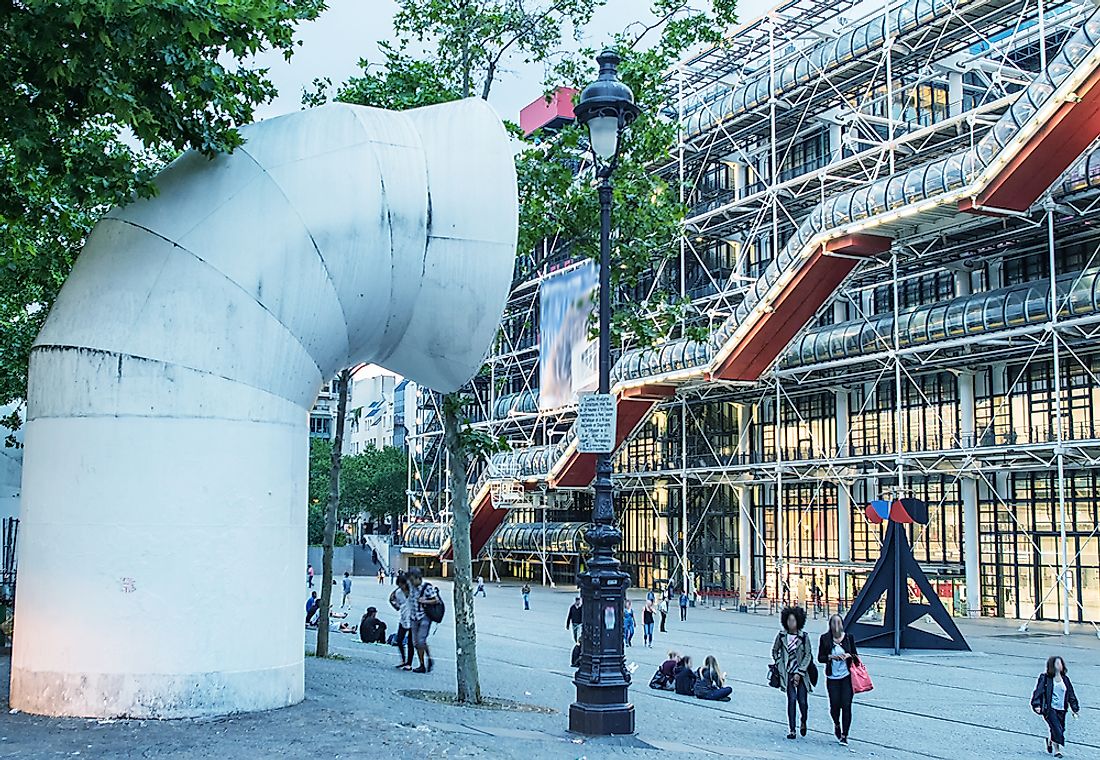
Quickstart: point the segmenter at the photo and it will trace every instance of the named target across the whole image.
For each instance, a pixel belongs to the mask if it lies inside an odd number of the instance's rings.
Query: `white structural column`
[[[966,460],[966,469],[959,478],[961,497],[963,509],[963,554],[968,615],[975,616],[980,615],[981,585],[979,539],[978,484],[978,462],[968,456]],[[959,438],[962,449],[970,449],[976,446],[975,374],[963,371],[957,378],[960,412]]]
[[[21,491],[22,448],[5,446],[3,439],[10,433],[7,429],[0,426],[0,520],[11,517],[18,517]],[[0,406],[0,418],[16,413],[22,415],[23,411],[21,406]],[[22,444],[22,428],[14,434],[18,443]]]
[[[838,562],[845,566],[851,563],[851,529],[852,509],[850,484],[839,477],[836,484],[837,490],[837,516]],[[835,391],[837,456],[842,459],[848,457],[850,453],[849,437],[850,433],[850,396],[847,389],[841,388]],[[840,574],[841,594],[846,593],[848,572],[843,568]]]
[[[738,502],[738,539],[741,604],[746,604],[752,589],[752,532],[750,486],[742,483],[734,487]],[[746,463],[751,453],[751,445],[750,432],[752,420],[752,410],[749,404],[741,403],[737,405],[738,425],[738,463],[742,465]]]
[[[284,706],[303,699],[304,583],[309,410],[323,382],[344,366],[371,361],[442,392],[456,389],[476,371],[496,331],[513,272],[517,225],[516,187],[511,142],[489,105],[469,100],[402,113],[338,104],[265,121],[242,129],[246,144],[229,156],[183,155],[159,176],[159,196],[112,211],[94,228],[33,349],[30,368],[11,707],[47,715],[159,718],[211,715]]]

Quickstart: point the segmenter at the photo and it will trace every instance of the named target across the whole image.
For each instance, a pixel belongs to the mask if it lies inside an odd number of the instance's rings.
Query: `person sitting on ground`
[[[341,633],[345,633],[356,634],[358,626],[352,626],[345,622],[340,623],[337,631]]]
[[[715,656],[711,655],[706,657],[704,666],[699,673],[699,677],[694,686],[694,695],[700,699],[716,701],[729,701],[733,689],[724,683],[725,674],[721,672]]]
[[[363,643],[375,643],[384,644],[386,641],[386,624],[377,618],[377,612],[376,608],[372,606],[367,608],[360,622],[359,631],[360,638]]]
[[[677,694],[688,696],[693,696],[696,682],[698,677],[693,669],[690,656],[684,655],[677,663],[674,672],[674,689]]]
[[[316,591],[313,591],[307,600],[306,605],[306,626],[315,626],[316,624],[315,618],[316,618],[319,612],[320,606]]]
[[[678,654],[674,651],[669,651],[666,660],[659,666],[654,674],[651,678],[649,685],[650,688],[661,690],[673,690],[675,685],[674,677],[678,658]]]

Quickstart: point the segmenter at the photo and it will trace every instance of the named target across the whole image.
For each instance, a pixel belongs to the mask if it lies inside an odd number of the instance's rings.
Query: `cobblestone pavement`
[[[209,720],[161,721],[98,721],[49,719],[10,712],[6,707],[9,658],[0,657],[0,758],[257,758],[265,756],[324,758],[502,758],[708,757],[777,758],[796,752],[802,758],[998,758],[1045,758],[1042,721],[1029,710],[1028,701],[1036,676],[1049,653],[1061,653],[1066,659],[1083,707],[1080,720],[1070,723],[1068,757],[1100,758],[1100,643],[1091,627],[1080,627],[1067,639],[1045,624],[1032,624],[1030,633],[1020,634],[1014,624],[996,621],[962,622],[973,653],[907,653],[898,658],[872,651],[864,658],[875,682],[875,691],[857,697],[850,749],[833,742],[824,687],[810,696],[810,736],[793,742],[786,740],[785,699],[766,685],[766,669],[778,616],[692,608],[685,624],[670,616],[667,634],[658,633],[654,649],[642,648],[640,627],[626,660],[636,667],[636,685],[631,691],[637,714],[637,737],[583,740],[566,732],[566,712],[574,694],[568,662],[572,641],[564,623],[572,589],[533,589],[531,611],[523,611],[518,586],[490,586],[488,598],[477,598],[479,660],[484,694],[552,708],[553,714],[483,710],[424,702],[400,694],[406,689],[451,690],[454,685],[453,621],[449,619],[431,638],[437,670],[422,676],[395,670],[396,649],[361,644],[356,637],[334,633],[334,651],[346,659],[306,660],[306,701],[288,709]],[[669,648],[690,653],[699,664],[706,654],[716,654],[735,691],[730,703],[710,703],[646,689],[648,678]],[[384,610],[389,588],[360,577],[353,592],[355,616],[369,604]],[[814,636],[826,628],[821,618],[806,626]],[[382,614],[393,628],[395,616]]]

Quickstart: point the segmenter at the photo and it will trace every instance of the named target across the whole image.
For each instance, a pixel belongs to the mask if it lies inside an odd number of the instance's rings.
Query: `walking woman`
[[[783,608],[781,619],[784,628],[777,635],[772,647],[772,657],[780,677],[780,687],[787,697],[787,711],[789,730],[787,738],[792,740],[796,738],[795,728],[796,706],[801,715],[799,731],[804,738],[807,733],[808,694],[812,688],[809,678],[809,670],[813,662],[812,647],[808,637],[803,630],[806,618],[805,610],[797,606]]]
[[[643,611],[643,621],[644,643],[646,647],[652,648],[653,643],[654,627],[655,620],[654,611],[654,604],[653,600],[648,600]]]
[[[730,701],[730,696],[732,692],[732,688],[724,684],[724,674],[722,673],[715,657],[711,655],[706,657],[703,667],[699,673],[699,677],[694,686],[694,693],[695,697],[706,700],[719,701]]]
[[[406,574],[402,572],[396,576],[397,585],[391,593],[389,603],[393,609],[399,613],[399,623],[397,633],[397,644],[401,657],[401,661],[396,667],[407,671],[412,669],[412,663],[414,647],[411,635],[411,619],[408,601],[409,595],[409,587]]]
[[[1068,678],[1065,662],[1061,656],[1052,656],[1047,659],[1045,672],[1040,675],[1031,699],[1031,706],[1036,713],[1044,718],[1049,728],[1049,736],[1046,741],[1046,751],[1062,758],[1065,744],[1065,732],[1067,709],[1071,709],[1075,717],[1079,714],[1079,704],[1072,684]]]
[[[630,600],[626,600],[623,613],[623,631],[624,641],[626,646],[632,646],[632,639],[636,629],[636,622],[634,613],[632,609]]]
[[[834,724],[834,732],[840,744],[847,746],[852,717],[853,689],[850,670],[850,666],[860,663],[854,640],[845,633],[842,619],[836,614],[829,619],[829,630],[821,636],[819,644],[818,661],[825,665],[826,682],[830,706],[830,711]]]

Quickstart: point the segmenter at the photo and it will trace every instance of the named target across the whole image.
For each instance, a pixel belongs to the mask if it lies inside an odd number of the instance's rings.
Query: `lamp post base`
[[[605,686],[595,687],[577,684],[577,701],[571,704],[569,710],[569,731],[592,736],[631,735],[635,733],[635,715],[634,706],[626,702],[627,694],[627,686]]]

